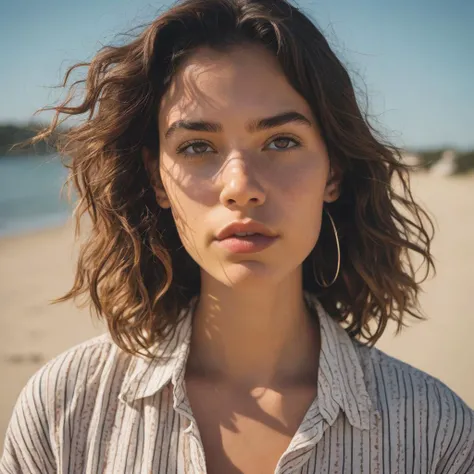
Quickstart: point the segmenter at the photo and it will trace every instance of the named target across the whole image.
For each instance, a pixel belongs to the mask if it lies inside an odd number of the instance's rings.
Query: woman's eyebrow
[[[255,120],[248,123],[246,127],[248,131],[252,133],[281,126],[290,123],[299,123],[311,127],[313,122],[299,112],[293,111],[289,111],[269,117]],[[203,121],[201,120],[196,121],[190,120],[179,120],[172,123],[165,134],[165,138],[169,138],[172,134],[181,129],[188,130],[209,132],[214,133],[223,131],[223,127],[220,123]]]

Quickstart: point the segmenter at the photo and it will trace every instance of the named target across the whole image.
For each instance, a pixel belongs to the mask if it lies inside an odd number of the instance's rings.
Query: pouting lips
[[[276,234],[268,228],[263,224],[256,221],[250,220],[246,220],[242,221],[235,221],[217,232],[216,237],[217,240],[223,240],[230,237],[242,237],[248,234],[254,234],[254,236],[265,237],[276,237]]]
[[[223,239],[217,240],[218,244],[231,253],[253,253],[263,251],[274,243],[278,238],[278,236],[269,236],[259,233],[255,233],[251,235],[240,236],[233,234],[231,234],[227,237]]]

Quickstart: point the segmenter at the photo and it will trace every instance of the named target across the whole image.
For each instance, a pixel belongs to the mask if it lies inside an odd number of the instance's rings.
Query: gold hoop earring
[[[341,256],[340,249],[340,245],[337,230],[334,221],[332,217],[327,209],[323,208],[327,214],[331,222],[336,241],[337,251],[338,257],[336,273],[332,281],[328,284],[321,275],[321,283],[316,276],[314,265],[314,258],[312,258],[312,264],[313,272],[316,282],[322,287],[327,288],[331,286],[336,280],[339,274],[340,268]]]

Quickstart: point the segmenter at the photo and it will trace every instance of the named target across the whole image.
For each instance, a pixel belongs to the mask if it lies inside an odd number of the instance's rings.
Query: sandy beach
[[[397,337],[393,335],[394,329],[392,325],[376,347],[437,377],[459,394],[470,406],[474,407],[474,312],[473,306],[474,278],[474,175],[459,177],[445,177],[417,174],[412,177],[413,192],[436,219],[437,233],[433,246],[433,251],[437,264],[437,276],[424,283],[424,293],[421,298],[421,306],[428,319],[424,322],[414,322]],[[77,249],[73,245],[73,226],[69,223],[61,227],[20,236],[0,239],[0,376],[3,381],[0,402],[0,447],[17,396],[29,377],[51,358],[74,345],[103,332],[103,326],[92,319],[87,310],[79,310],[71,303],[49,305],[48,301],[63,294],[71,286]]]

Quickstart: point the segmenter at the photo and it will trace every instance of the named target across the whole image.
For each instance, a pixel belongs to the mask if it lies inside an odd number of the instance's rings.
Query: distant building
[[[442,154],[440,160],[433,165],[430,170],[430,174],[440,176],[449,176],[454,174],[457,170],[457,153],[453,150],[445,150]]]
[[[421,160],[419,155],[415,153],[405,151],[401,153],[402,162],[407,165],[410,166],[418,166],[421,164]]]

